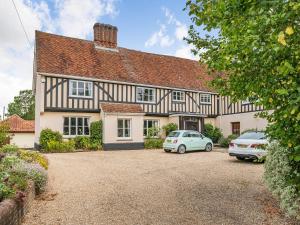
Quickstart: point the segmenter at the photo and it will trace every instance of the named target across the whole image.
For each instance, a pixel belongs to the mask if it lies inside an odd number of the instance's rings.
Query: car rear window
[[[168,136],[169,137],[178,137],[180,134],[180,132],[170,132]]]
[[[254,139],[258,140],[261,139],[265,139],[266,137],[264,133],[262,132],[248,132],[246,133],[245,133],[238,137],[238,139]]]

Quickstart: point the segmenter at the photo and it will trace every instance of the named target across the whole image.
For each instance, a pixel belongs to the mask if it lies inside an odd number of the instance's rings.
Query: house
[[[61,132],[65,138],[71,138],[77,135],[89,135],[89,124],[93,121],[102,120],[104,134],[103,139],[104,149],[138,149],[143,147],[144,138],[147,134],[147,128],[155,126],[161,127],[172,122],[178,124],[180,129],[203,130],[204,123],[210,123],[221,128],[225,135],[236,133],[249,128],[256,128],[260,129],[266,127],[266,121],[254,117],[255,112],[263,109],[259,106],[255,106],[249,102],[231,102],[229,97],[221,96],[208,86],[208,82],[214,78],[207,73],[205,66],[196,61],[170,56],[148,53],[119,47],[117,43],[117,28],[110,25],[97,23],[93,26],[94,40],[84,40],[36,31],[33,85],[36,100],[35,137],[35,142],[38,146],[39,135],[42,129],[49,128]]]
[[[9,140],[9,144],[13,144],[19,146],[20,148],[24,148],[29,149],[34,147],[34,140],[35,136],[34,131],[34,121],[32,120],[25,120],[20,117],[17,115],[13,115],[2,121],[3,124],[3,122],[7,124],[9,128],[9,134],[10,138]]]

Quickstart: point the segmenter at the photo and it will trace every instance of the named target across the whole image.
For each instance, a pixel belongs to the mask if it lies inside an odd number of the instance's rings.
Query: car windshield
[[[266,137],[264,133],[262,132],[248,132],[246,133],[245,133],[238,137],[237,139],[254,139],[258,140],[261,139],[265,139]]]
[[[178,137],[180,134],[180,132],[170,132],[168,136],[169,137]]]

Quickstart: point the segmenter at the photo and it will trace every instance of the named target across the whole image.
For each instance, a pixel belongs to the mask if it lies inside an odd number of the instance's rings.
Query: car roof
[[[176,130],[173,132],[196,132],[201,133],[199,131],[191,130]]]

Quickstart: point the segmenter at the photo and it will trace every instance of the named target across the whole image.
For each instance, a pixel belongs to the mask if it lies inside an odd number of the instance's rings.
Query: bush
[[[144,147],[147,149],[159,149],[163,147],[163,144],[164,140],[160,138],[149,138],[145,139],[144,143]]]
[[[0,150],[0,152],[5,153],[17,153],[18,149],[19,149],[18,146],[14,145],[11,145],[7,144],[3,146],[2,147]]]
[[[219,139],[219,143],[221,147],[223,147],[228,148],[231,141],[237,138],[238,136],[234,134],[229,135],[227,138],[222,137]]]
[[[1,178],[1,174],[0,176],[0,202],[4,199],[9,198],[13,198],[16,192],[15,191],[13,188],[4,183],[3,182]]]
[[[0,147],[7,143],[8,139],[9,141],[9,136],[8,131],[9,133],[9,127],[7,123],[3,122],[1,123],[0,124]]]
[[[165,131],[166,135],[166,137],[169,133],[178,129],[178,125],[174,123],[170,123],[166,125],[161,128]]]
[[[62,140],[62,136],[59,132],[53,131],[50,129],[45,129],[41,131],[40,136],[40,144],[42,149],[46,149],[48,145],[49,142],[52,141],[57,142],[61,142]]]
[[[218,143],[219,139],[222,137],[222,133],[220,129],[210,124],[205,124],[204,126],[204,130],[203,135],[209,138],[214,142],[212,143]]]
[[[265,172],[264,176],[266,184],[272,193],[279,199],[280,203],[280,207],[286,211],[288,215],[298,217],[300,220],[300,190],[298,186],[290,181],[300,174],[297,174],[297,168],[299,165],[296,161],[292,162],[288,159],[291,152],[290,149],[282,147],[276,142],[270,144],[267,148],[268,153],[266,158],[265,167]]]
[[[75,149],[85,149],[83,150],[89,149],[90,143],[90,138],[85,136],[78,136],[73,139],[75,143]]]
[[[102,127],[102,122],[101,120],[99,121],[91,122],[90,127],[90,140],[93,145],[98,144],[98,146],[102,145],[103,132]]]
[[[47,158],[38,152],[34,151],[24,150],[19,150],[18,154],[19,158],[29,163],[37,163],[47,170],[48,168],[48,162]]]
[[[25,174],[26,178],[31,180],[34,182],[35,186],[35,190],[38,195],[40,193],[45,190],[44,189],[47,183],[47,173],[45,169],[38,164],[35,164],[23,162],[24,163],[21,163],[14,165],[13,169],[12,169],[14,173],[21,174]]]
[[[60,142],[52,140],[47,143],[47,147],[42,151],[50,153],[61,152],[59,153],[68,152],[73,152],[75,149],[75,142],[72,140]]]

